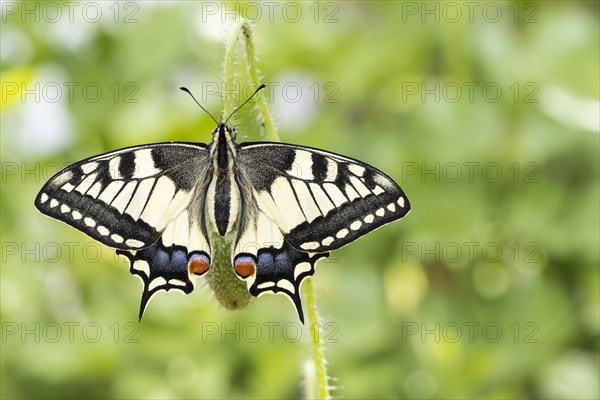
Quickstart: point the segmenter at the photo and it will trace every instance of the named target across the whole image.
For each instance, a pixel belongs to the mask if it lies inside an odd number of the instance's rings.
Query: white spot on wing
[[[94,227],[96,224],[95,220],[89,217],[85,217],[87,218],[84,218],[84,223],[89,227]]]
[[[282,279],[277,282],[277,286],[281,288],[285,289],[291,292],[292,293],[296,292],[295,291],[294,285],[288,280],[284,279]]]
[[[121,236],[117,234],[112,234],[111,237],[112,240],[117,243],[122,243],[124,240],[125,239]]]
[[[365,171],[365,168],[359,165],[355,164],[348,164],[348,169],[354,174],[358,176],[363,176]]]
[[[135,248],[140,248],[144,246],[144,243],[138,240],[134,239],[127,239],[125,242],[125,243],[128,247]]]
[[[122,176],[120,175],[119,168],[121,160],[121,156],[115,156],[109,160],[109,164],[108,169],[110,175],[112,179],[117,180],[122,179]]]
[[[295,280],[303,273],[311,271],[311,264],[307,262],[302,262],[295,266],[294,273],[294,278]]]
[[[51,199],[50,202],[50,208],[52,208],[56,207],[59,203],[56,199]]]
[[[63,204],[60,209],[62,213],[66,213],[70,211],[71,210],[70,207],[65,204]]]
[[[332,182],[336,180],[337,179],[338,171],[338,163],[330,158],[326,157],[327,163],[327,169],[325,181]]]
[[[375,214],[380,217],[383,217],[385,213],[385,212],[384,208],[378,208],[380,209],[376,210]]]
[[[300,247],[304,250],[314,250],[320,247],[319,243],[312,241],[314,242],[309,242],[303,243]]]
[[[138,271],[143,272],[148,278],[150,274],[150,272],[149,265],[147,261],[143,260],[138,260],[134,262],[133,268]]]
[[[106,227],[102,226],[98,226],[97,229],[98,232],[103,236],[108,236],[109,232],[110,233],[108,229]]]
[[[45,203],[48,199],[49,198],[47,194],[46,193],[42,193],[40,197],[40,201],[41,203]]]
[[[91,173],[96,170],[99,164],[98,162],[89,162],[80,166],[81,170],[86,175]]]
[[[79,212],[75,210],[72,212],[72,216],[74,220],[78,220],[82,218],[82,214]]]
[[[334,240],[334,238],[330,236],[322,240],[322,245],[325,246],[329,246]]]
[[[133,176],[134,179],[146,178],[157,174],[161,172],[160,170],[156,168],[151,154],[151,149],[143,149],[135,151],[135,170]]]
[[[362,226],[362,222],[358,221],[355,221],[351,223],[350,228],[353,230],[358,230]]]
[[[400,207],[404,208],[405,204],[405,201],[403,197],[400,197],[397,202],[398,203]]]
[[[294,161],[291,167],[286,171],[289,175],[305,180],[314,180],[314,177],[312,173],[312,165],[313,165],[311,153],[303,150],[295,150],[295,156]]]
[[[268,282],[264,282],[258,285],[257,284],[257,289],[266,289],[275,286],[275,283],[270,281]]]
[[[148,286],[148,290],[151,291],[156,288],[160,286],[164,285],[168,282],[162,277],[158,277],[154,279],[153,279]]]
[[[346,228],[342,229],[336,233],[336,237],[341,239],[347,236],[349,232]]]
[[[374,217],[373,214],[368,214],[368,215],[364,217],[364,221],[367,223],[372,223],[374,221]]]
[[[391,212],[395,212],[396,208],[395,204],[394,203],[390,203],[387,207],[387,209],[391,211]]]

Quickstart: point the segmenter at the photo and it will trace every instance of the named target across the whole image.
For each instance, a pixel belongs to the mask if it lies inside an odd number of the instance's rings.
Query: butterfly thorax
[[[238,186],[235,180],[235,161],[237,153],[237,146],[233,140],[235,137],[235,131],[221,122],[213,132],[213,140],[210,145],[210,156],[212,160],[213,170],[213,175],[208,188],[208,200],[205,211],[208,213],[208,218],[217,229],[219,235],[224,236],[231,231],[238,218],[240,206],[240,194]]]

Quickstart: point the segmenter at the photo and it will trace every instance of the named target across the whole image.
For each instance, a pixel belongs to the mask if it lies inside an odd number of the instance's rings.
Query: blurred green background
[[[290,304],[282,296],[263,296],[238,313],[224,310],[201,281],[190,296],[158,294],[138,326],[136,319],[142,287],[113,252],[64,224],[42,216],[33,206],[34,197],[45,181],[60,168],[86,157],[136,144],[166,141],[209,141],[214,123],[178,87],[187,85],[216,117],[223,108],[222,65],[229,20],[240,14],[254,20],[255,41],[269,105],[283,141],[326,149],[371,163],[392,176],[406,192],[414,208],[405,220],[387,226],[338,251],[318,267],[314,278],[333,396],[344,398],[522,398],[591,399],[599,397],[599,88],[599,2],[501,2],[128,2],[5,2],[1,3],[2,135],[1,393],[1,398],[296,398],[304,395],[311,356],[311,327],[300,325]],[[235,117],[240,141],[262,139],[256,107],[246,107]],[[236,64],[238,104],[250,93],[241,43]]]

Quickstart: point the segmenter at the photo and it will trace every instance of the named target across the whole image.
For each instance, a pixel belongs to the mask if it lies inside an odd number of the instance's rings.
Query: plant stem
[[[242,26],[247,22],[243,18],[241,21],[234,24],[227,42],[225,50],[224,68],[225,80],[224,107],[223,114],[225,118],[233,112],[235,98],[233,95],[235,89],[234,70],[235,49]]]
[[[314,286],[311,276],[304,283],[308,315],[308,322],[313,334],[311,338],[312,346],[312,355],[315,368],[315,376],[319,399],[329,399],[329,390],[327,380],[327,375],[323,348],[320,337],[320,331]]]
[[[233,68],[234,64],[235,48],[241,31],[243,32],[245,40],[246,57],[248,66],[248,71],[251,81],[258,85],[260,81],[260,74],[258,69],[251,25],[247,20],[243,19],[239,22],[235,23],[231,31],[230,36],[226,44],[224,65],[225,73],[225,100],[224,115],[229,116],[234,109],[234,98],[233,93],[235,89],[234,74]],[[308,315],[309,327],[314,327],[312,345],[312,361],[314,365],[314,377],[306,377],[312,382],[316,381],[319,400],[329,398],[329,391],[327,383],[327,374],[323,349],[320,338],[316,300],[312,278],[308,278],[304,283]],[[266,137],[270,140],[276,142],[280,140],[264,96],[258,96],[257,103]],[[314,393],[307,393],[311,398]]]
[[[245,37],[246,51],[249,75],[252,82],[258,85],[261,79],[257,65],[257,61],[253,39],[253,33],[250,24],[247,23],[242,26],[242,31]],[[277,142],[281,141],[275,127],[272,117],[268,108],[266,100],[264,96],[260,95],[257,99],[258,108],[262,118],[262,124],[264,128],[265,134],[268,140]]]

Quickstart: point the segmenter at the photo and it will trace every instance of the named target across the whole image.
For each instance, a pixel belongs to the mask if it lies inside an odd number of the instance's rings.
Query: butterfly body
[[[89,158],[65,168],[46,183],[35,200],[36,207],[43,213],[67,223],[129,258],[131,273],[141,278],[144,286],[140,311],[140,319],[152,295],[160,291],[178,290],[187,294],[193,290],[196,276],[206,275],[218,298],[228,308],[240,308],[248,303],[250,297],[270,293],[285,294],[293,303],[302,321],[303,317],[299,294],[301,281],[314,273],[316,261],[380,226],[403,217],[411,209],[408,200],[397,184],[381,171],[362,162],[318,149],[281,143],[258,142],[237,144],[235,140],[236,132],[224,123],[218,123],[212,133],[213,139],[208,145],[197,143],[161,143],[132,147]]]

